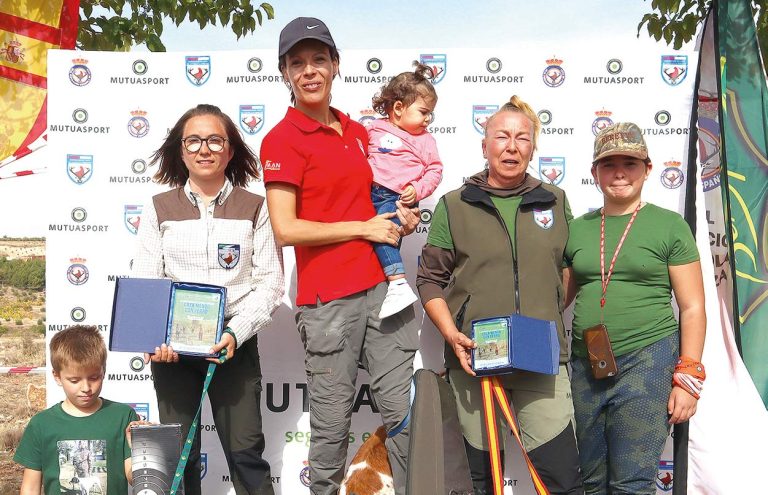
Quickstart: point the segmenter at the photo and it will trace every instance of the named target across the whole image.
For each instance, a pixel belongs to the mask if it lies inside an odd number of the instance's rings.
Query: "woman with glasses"
[[[153,155],[151,164],[160,164],[154,180],[175,188],[155,196],[144,206],[132,277],[169,278],[175,281],[207,283],[226,287],[225,332],[210,353],[225,352],[223,358],[207,360],[220,363],[208,389],[215,424],[229,468],[236,494],[273,494],[270,466],[262,456],[265,445],[260,411],[261,373],[256,334],[267,326],[284,293],[282,254],[275,242],[264,198],[243,189],[248,182],[259,178],[259,160],[243,140],[234,122],[216,106],[202,104],[187,111],[172,128],[163,144]],[[180,356],[164,344],[144,360],[151,361],[161,423],[182,423],[182,434],[186,436],[200,404],[207,364],[201,357]],[[184,474],[185,494],[200,494],[200,433],[198,429]]]

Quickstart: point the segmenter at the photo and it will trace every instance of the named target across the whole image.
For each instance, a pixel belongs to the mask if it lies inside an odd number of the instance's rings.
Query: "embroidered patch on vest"
[[[542,210],[534,209],[533,211],[535,223],[543,229],[550,229],[554,224],[554,217],[552,209]]]
[[[232,269],[237,265],[240,259],[240,244],[218,244],[218,260],[221,267],[227,269]]]

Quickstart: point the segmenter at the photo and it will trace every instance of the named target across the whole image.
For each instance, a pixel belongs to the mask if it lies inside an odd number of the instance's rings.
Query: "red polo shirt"
[[[260,155],[266,184],[281,182],[297,186],[297,218],[317,222],[366,221],[375,215],[370,194],[373,177],[367,158],[367,133],[364,127],[336,109],[330,108],[341,124],[344,136],[290,106],[285,117],[263,138]],[[298,286],[296,304],[301,305],[314,304],[318,301],[327,302],[365,290],[386,279],[370,242],[360,239],[320,246],[295,246]]]

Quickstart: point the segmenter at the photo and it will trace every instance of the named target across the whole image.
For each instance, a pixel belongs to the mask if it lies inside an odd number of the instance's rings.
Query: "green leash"
[[[209,363],[203,388],[200,403],[195,418],[192,423],[182,450],[180,459],[176,468],[173,482],[170,491],[170,495],[176,495],[179,486],[183,478],[183,474],[187,463],[190,450],[196,434],[203,405],[204,400],[215,371],[217,363]],[[226,362],[226,349],[222,349],[222,355],[219,359],[220,363]]]

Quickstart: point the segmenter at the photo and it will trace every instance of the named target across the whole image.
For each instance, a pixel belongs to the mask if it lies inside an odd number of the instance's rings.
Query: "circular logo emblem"
[[[131,166],[131,170],[136,174],[141,174],[145,172],[147,168],[147,163],[142,159],[137,159],[132,162]]]
[[[434,213],[430,210],[426,209],[421,209],[420,212],[420,222],[424,224],[430,224]]]
[[[546,125],[545,126],[550,124],[552,120],[552,115],[550,111],[548,110],[542,110],[537,113],[537,116],[542,125]]]
[[[375,74],[379,73],[383,69],[383,65],[380,59],[376,58],[372,58],[367,61],[366,68],[370,74]]]
[[[75,122],[79,123],[83,123],[87,121],[88,119],[88,113],[85,109],[79,108],[73,111],[72,117]]]
[[[67,278],[70,283],[74,285],[82,285],[86,283],[89,277],[89,272],[86,266],[79,263],[77,263],[70,266],[67,271]]]
[[[663,186],[669,189],[675,189],[680,187],[683,183],[684,179],[684,175],[682,170],[678,167],[669,167],[664,169],[660,175],[660,179]]]
[[[71,215],[72,220],[79,223],[84,222],[87,217],[87,213],[85,209],[81,207],[77,207],[72,210]]]
[[[665,110],[661,110],[655,114],[654,119],[657,125],[664,126],[668,125],[671,120],[671,114]]]
[[[138,75],[142,75],[146,73],[148,71],[148,67],[147,63],[143,60],[142,59],[138,59],[133,62],[132,67],[133,72]]]
[[[361,124],[366,127],[367,127],[375,120],[375,116],[366,115],[364,116],[363,116],[358,120],[360,124]]]
[[[127,128],[130,135],[137,138],[141,138],[147,135],[149,130],[149,122],[145,117],[141,116],[134,116],[128,121]]]
[[[502,66],[500,59],[494,57],[488,59],[486,63],[486,69],[491,73],[496,74],[501,70]]]
[[[552,87],[557,87],[563,84],[565,77],[565,73],[562,67],[558,65],[548,65],[545,69],[542,75],[543,81],[547,86]]]
[[[139,356],[134,356],[134,357],[130,359],[129,365],[132,371],[136,372],[140,372],[144,369],[145,365],[143,358]]]
[[[300,480],[303,485],[307,487],[311,485],[309,473],[309,466],[305,466],[301,471],[299,475]]]
[[[606,68],[609,73],[614,75],[620,73],[623,68],[623,63],[618,59],[611,59],[606,63]]]
[[[71,319],[75,322],[79,323],[84,321],[86,317],[86,311],[81,307],[74,307],[71,311],[70,313]]]
[[[253,57],[248,60],[247,64],[247,68],[249,72],[253,73],[257,73],[261,71],[263,66],[261,59],[257,57]]]
[[[91,80],[92,75],[90,69],[86,65],[80,64],[76,64],[70,69],[69,74],[69,79],[71,83],[77,86],[81,87],[87,85]]]
[[[595,136],[602,130],[607,127],[615,123],[608,117],[599,117],[594,120],[592,127],[592,131]]]

